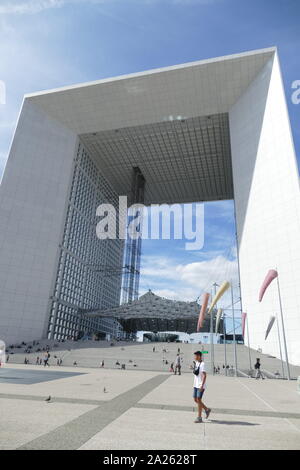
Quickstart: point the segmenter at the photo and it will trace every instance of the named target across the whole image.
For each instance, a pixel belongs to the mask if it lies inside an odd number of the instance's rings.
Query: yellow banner
[[[227,281],[225,281],[220,287],[218,291],[213,299],[209,309],[208,314],[210,314],[215,305],[222,296],[230,286],[230,283]]]

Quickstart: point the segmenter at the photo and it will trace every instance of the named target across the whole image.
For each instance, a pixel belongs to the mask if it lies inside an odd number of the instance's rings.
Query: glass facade
[[[118,208],[118,196],[103,176],[81,142],[79,142],[75,159],[75,163],[63,235],[60,250],[56,279],[51,303],[48,330],[48,338],[60,339],[75,338],[99,332],[108,333],[113,336],[119,336],[122,331],[120,324],[112,319],[93,319],[80,314],[81,310],[105,309],[119,305],[120,299],[121,281],[124,241],[119,239],[113,240],[99,240],[96,235],[96,225],[100,218],[96,216],[96,208],[102,203],[109,203]]]

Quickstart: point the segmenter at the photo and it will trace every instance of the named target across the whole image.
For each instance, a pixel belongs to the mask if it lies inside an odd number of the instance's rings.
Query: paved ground
[[[0,371],[0,414],[1,418],[0,439],[0,449],[156,449],[300,449],[300,394],[296,393],[296,381],[267,380],[262,381],[246,378],[235,378],[220,376],[209,376],[205,400],[213,409],[210,419],[201,424],[194,424],[195,412],[191,398],[192,374],[186,373],[179,377],[162,372],[132,370],[128,371],[101,369],[77,369],[65,367],[37,370],[35,366],[10,365]],[[5,380],[3,375],[21,378],[24,372],[27,381]],[[53,398],[49,404],[44,400],[50,394]],[[40,380],[36,380],[36,372],[41,372]],[[28,380],[34,375],[35,381]]]
[[[42,382],[46,382],[63,378],[70,377],[78,375],[82,375],[82,373],[78,373],[74,371],[70,372],[65,372],[61,370],[57,371],[50,371],[48,367],[43,369],[38,370],[28,369],[19,369],[6,367],[0,371],[0,383],[32,384]]]

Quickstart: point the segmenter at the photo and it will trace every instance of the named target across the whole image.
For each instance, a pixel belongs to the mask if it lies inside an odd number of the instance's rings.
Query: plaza
[[[224,345],[215,345],[215,363],[221,365],[220,373],[213,375],[210,371],[210,345],[204,345],[208,352],[204,357],[208,374],[204,402],[213,409],[210,417],[201,424],[195,424],[196,411],[192,396],[193,375],[190,369],[194,351],[197,345],[182,343],[117,343],[113,346],[99,342],[85,342],[72,346],[69,342],[51,350],[50,367],[35,365],[37,353],[26,354],[18,353],[11,355],[8,362],[0,370],[0,411],[2,423],[0,434],[0,449],[17,449],[158,450],[253,449],[300,449],[300,398],[296,380],[289,381],[275,378],[274,372],[281,368],[278,360],[251,350],[252,360],[260,356],[266,380],[256,380],[246,375],[249,367],[247,347],[238,344],[239,376],[226,375],[222,367]],[[170,364],[175,358],[179,349],[182,360],[182,372],[180,376],[170,373]],[[227,355],[229,364],[233,363],[233,345],[227,344]],[[293,379],[300,375],[300,367],[291,367]],[[63,358],[63,366],[56,366],[55,356]],[[22,363],[25,356],[30,360],[28,365]],[[167,366],[162,360],[168,359]],[[124,362],[126,369],[120,368]],[[50,395],[51,401],[45,401]],[[100,366],[104,359],[104,367]]]
[[[192,374],[187,372],[178,377],[166,372],[80,368],[54,367],[46,371],[43,381],[25,385],[20,383],[1,380],[0,407],[1,418],[0,449],[68,449],[91,450],[186,449],[200,450],[211,449],[300,449],[300,416],[299,395],[294,381],[269,380],[259,381],[241,377],[209,376],[205,400],[213,410],[210,419],[200,424],[193,423],[196,413],[192,399]],[[35,366],[12,365],[6,366],[12,378],[25,369],[27,374],[36,372]],[[50,375],[63,372],[71,375],[53,380]],[[51,394],[51,402],[44,401]]]

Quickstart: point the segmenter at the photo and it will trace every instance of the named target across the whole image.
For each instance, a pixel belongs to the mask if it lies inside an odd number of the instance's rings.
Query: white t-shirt
[[[198,375],[194,375],[194,386],[195,388],[199,388],[202,386],[203,378],[203,372],[207,372],[205,370],[205,364],[202,360],[202,362],[196,361],[195,364],[195,369],[198,369],[199,366],[199,373]],[[204,384],[204,389],[206,388]]]

